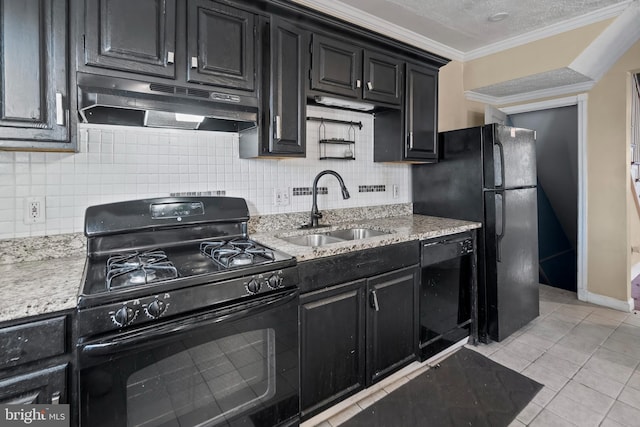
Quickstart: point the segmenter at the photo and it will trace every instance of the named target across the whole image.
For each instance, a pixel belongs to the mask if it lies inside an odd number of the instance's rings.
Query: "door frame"
[[[587,169],[587,108],[588,94],[584,94],[507,107],[499,108],[499,110],[508,115],[577,105],[578,131],[578,218],[577,253],[577,296],[580,301],[593,301],[593,294],[589,295],[588,288],[588,254],[587,235],[588,231],[587,224],[587,188],[588,184],[587,179],[588,174]]]

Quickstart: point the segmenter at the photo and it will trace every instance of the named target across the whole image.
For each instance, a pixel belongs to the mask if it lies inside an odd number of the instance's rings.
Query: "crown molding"
[[[501,111],[508,115],[526,112],[543,110],[563,107],[575,105],[582,101],[586,101],[588,97],[587,93],[578,95],[566,97],[550,99],[533,103],[523,104],[500,108]],[[639,265],[639,275],[640,273],[640,263]]]
[[[519,46],[621,15],[633,3],[638,4],[637,0],[629,0],[597,10],[581,16],[560,22],[538,30],[533,31],[472,50],[464,52],[416,33],[400,26],[336,0],[290,0],[296,3],[359,26],[366,28],[373,28],[378,33],[427,51],[454,60],[462,62],[473,60]]]
[[[557,23],[546,27],[513,37],[476,49],[464,53],[463,61],[468,61],[496,53],[525,44],[529,43],[575,29],[607,19],[615,17],[623,13],[634,0],[627,0],[627,1],[603,8],[578,17]]]
[[[634,1],[634,4],[629,5],[623,13],[610,25],[568,66],[570,68],[596,81],[598,81],[628,49],[640,39],[640,3]]]
[[[538,90],[500,97],[487,95],[472,91],[465,91],[465,96],[468,100],[486,103],[492,105],[504,105],[523,102],[538,99],[549,97],[555,97],[568,94],[588,91],[597,83],[594,81],[588,81],[579,83]]]
[[[460,61],[464,60],[464,52],[435,41],[380,18],[336,0],[292,0],[293,2],[360,26],[365,28],[374,29],[378,33],[406,43],[435,54],[443,56],[449,59]]]

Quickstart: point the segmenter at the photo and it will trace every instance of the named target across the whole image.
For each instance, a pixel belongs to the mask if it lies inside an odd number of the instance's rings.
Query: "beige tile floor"
[[[532,322],[502,342],[469,347],[506,366],[543,384],[542,389],[512,423],[512,427],[531,426],[569,426],[640,427],[640,314],[622,312],[580,302],[573,293],[541,285],[540,290],[540,316]],[[424,363],[414,363],[381,382],[357,394],[302,424],[302,427],[335,427],[426,370],[437,360],[430,360]]]

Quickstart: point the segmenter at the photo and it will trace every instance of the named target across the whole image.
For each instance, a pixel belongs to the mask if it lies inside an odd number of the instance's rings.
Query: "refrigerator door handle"
[[[499,171],[500,181],[499,185],[495,185],[496,188],[505,188],[505,182],[504,147],[500,141],[496,140],[494,143],[494,147],[496,146],[498,147],[499,157],[500,157],[499,162],[494,161],[494,175],[496,167],[498,167],[501,169]],[[494,176],[494,185],[495,181],[496,176]]]
[[[495,201],[496,205],[496,215],[499,211],[500,218],[496,222],[496,260],[501,263],[501,242],[504,237],[506,229],[506,199],[504,191],[500,191],[496,193],[496,197]],[[500,226],[500,232],[498,233],[497,227],[498,223]],[[500,207],[498,207],[498,203],[500,203]]]

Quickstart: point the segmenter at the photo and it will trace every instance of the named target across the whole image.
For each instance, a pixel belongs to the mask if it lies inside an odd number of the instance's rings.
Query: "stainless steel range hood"
[[[78,111],[83,122],[90,123],[187,129],[210,130],[236,132],[257,126],[258,102],[254,96],[242,96],[204,89],[192,88],[81,73],[77,74],[78,95]]]

